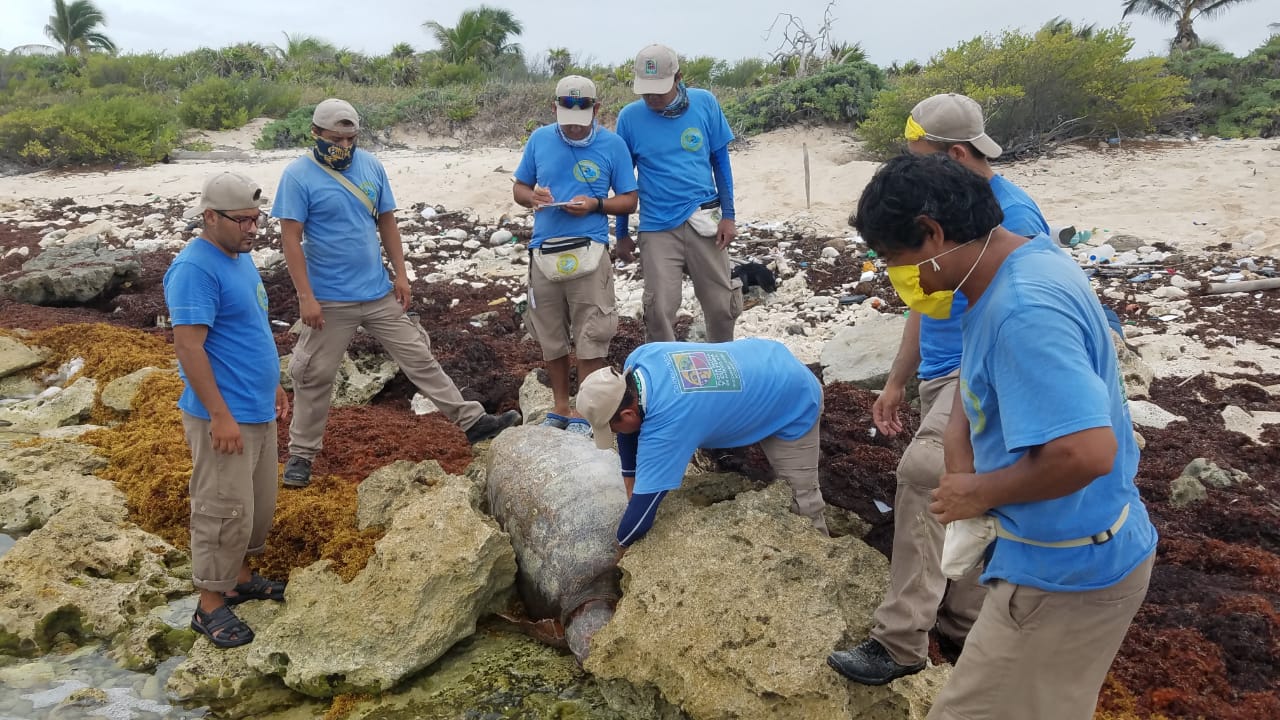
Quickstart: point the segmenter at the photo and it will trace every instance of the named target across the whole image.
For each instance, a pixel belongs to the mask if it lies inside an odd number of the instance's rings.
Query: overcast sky
[[[430,19],[451,27],[461,11],[480,2],[457,0],[279,0],[264,3],[260,0],[95,0],[107,17],[106,33],[124,53],[159,51],[177,54],[203,46],[220,47],[244,41],[283,45],[283,32],[315,35],[336,45],[371,54],[384,54],[396,42],[407,42],[420,51],[435,47],[421,24]],[[519,40],[528,57],[543,57],[549,47],[568,46],[576,59],[615,64],[629,60],[638,49],[654,41],[668,44],[683,56],[709,55],[728,60],[770,56],[782,40],[779,30],[767,32],[782,8],[797,16],[811,33],[821,26],[826,0],[540,0],[493,0],[488,4],[511,9],[525,29]],[[923,62],[937,52],[972,37],[1009,28],[1034,29],[1056,15],[1105,27],[1121,22],[1121,0],[918,0],[909,3],[862,0],[838,0],[834,6],[833,40],[861,43],[875,64],[915,59]],[[1268,24],[1280,22],[1280,1],[1254,0],[1238,6],[1219,19],[1195,23],[1198,34],[1240,56],[1260,45],[1270,34]],[[43,32],[52,8],[51,0],[5,0],[0,33],[0,48],[47,42]],[[1135,55],[1163,54],[1174,28],[1145,18],[1130,18]]]

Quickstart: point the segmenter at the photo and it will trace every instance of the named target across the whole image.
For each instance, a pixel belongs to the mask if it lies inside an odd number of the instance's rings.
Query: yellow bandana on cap
[[[914,118],[909,115],[907,119],[904,134],[905,139],[910,142],[918,141],[925,138],[928,133]]]

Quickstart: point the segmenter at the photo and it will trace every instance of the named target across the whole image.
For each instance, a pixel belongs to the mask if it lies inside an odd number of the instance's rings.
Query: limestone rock
[[[124,507],[124,495],[112,484],[93,475],[95,471],[105,466],[107,462],[90,447],[71,443],[47,443],[39,446],[12,448],[0,452],[0,531],[11,533],[27,532],[41,527],[56,513],[69,506],[79,504],[103,507]]]
[[[1256,443],[1261,442],[1261,435],[1267,425],[1280,424],[1280,412],[1256,411],[1249,411],[1234,405],[1228,405],[1222,409],[1221,416],[1227,430],[1241,433],[1247,435]]]
[[[1169,412],[1150,402],[1139,400],[1132,400],[1129,404],[1131,418],[1134,424],[1140,427],[1149,427],[1159,429],[1164,429],[1172,422],[1186,422],[1187,418]]]
[[[0,409],[0,420],[10,422],[12,431],[35,432],[81,423],[89,417],[93,407],[97,384],[91,377],[81,377],[64,389],[51,388],[35,398]]]
[[[922,718],[947,672],[937,667],[882,688],[860,686],[824,669],[826,654],[864,639],[887,584],[887,560],[863,542],[850,537],[828,539],[815,532],[807,519],[789,513],[790,488],[777,482],[767,488],[706,507],[696,507],[677,491],[664,501],[652,531],[623,557],[623,597],[612,622],[596,634],[585,668],[601,680],[623,680],[630,685],[610,684],[611,707],[655,708],[655,695],[695,720],[742,718]]]
[[[141,385],[151,374],[162,371],[153,367],[146,367],[109,382],[104,388],[101,394],[101,401],[107,407],[120,412],[129,412]]]
[[[366,404],[376,396],[396,374],[400,368],[389,358],[383,354],[356,354],[355,357],[345,353],[338,368],[331,395],[332,407],[356,406]],[[281,357],[281,384],[287,390],[293,390],[292,379],[289,369],[292,359],[292,355]]]
[[[134,281],[140,276],[141,265],[134,253],[99,245],[97,241],[91,238],[84,241],[48,249],[23,265],[21,270],[6,277],[5,284],[8,296],[20,302],[36,305],[59,306],[79,305],[108,297],[125,284]]]
[[[1242,471],[1234,469],[1225,469],[1204,458],[1196,458],[1189,463],[1181,475],[1185,477],[1193,478],[1202,484],[1221,489],[1228,488],[1238,484],[1242,484],[1249,481],[1251,477]]]
[[[0,377],[5,377],[41,364],[45,359],[45,355],[37,350],[28,347],[14,338],[6,336],[0,336]]]
[[[521,386],[519,393],[519,405],[523,419],[523,424],[528,425],[540,424],[545,418],[546,414],[554,408],[554,398],[551,388],[541,382],[538,378],[538,370],[528,372]]]
[[[1154,371],[1137,352],[1130,348],[1119,334],[1112,330],[1111,336],[1117,357],[1119,368],[1125,387],[1127,397],[1131,399],[1144,399],[1150,397],[1150,386],[1154,378]]]
[[[309,696],[326,697],[349,692],[382,692],[436,660],[458,641],[474,633],[476,620],[499,601],[507,598],[515,577],[515,555],[505,534],[472,506],[472,484],[466,478],[450,478],[408,503],[394,517],[366,567],[348,584],[330,570],[325,560],[291,574],[281,617],[258,632],[247,657],[250,667],[261,673],[280,675],[288,686]]]
[[[146,616],[151,608],[166,601],[168,597],[189,592],[189,568],[186,554],[126,521],[124,504],[108,506],[74,504],[58,512],[43,526],[18,542],[0,560],[0,606],[6,610],[0,617],[0,654],[35,655],[64,640],[80,644],[95,638],[110,638]]]
[[[1181,508],[1191,504],[1201,502],[1207,498],[1207,491],[1201,482],[1194,477],[1183,475],[1172,481],[1170,488],[1170,503],[1173,507]]]
[[[166,691],[178,702],[207,705],[221,717],[232,719],[259,717],[274,710],[298,705],[303,699],[299,694],[287,688],[279,678],[261,673],[249,667],[245,659],[260,640],[238,648],[218,649],[201,636],[192,647],[187,657],[173,672],[166,683]],[[236,614],[257,633],[272,623],[282,611],[281,604],[267,601],[254,601],[237,606]]]
[[[376,526],[387,526],[395,514],[409,503],[427,493],[429,488],[437,485],[451,476],[443,470],[437,461],[430,460],[416,464],[406,461],[398,461],[378,469],[358,485],[357,526],[361,530]]]
[[[821,356],[824,383],[847,382],[868,389],[882,389],[898,351],[906,320],[900,315],[876,312],[864,315],[852,326],[841,329],[824,347]]]

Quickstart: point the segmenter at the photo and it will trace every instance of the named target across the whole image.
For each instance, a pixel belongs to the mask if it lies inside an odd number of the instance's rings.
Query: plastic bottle
[[[1114,248],[1109,244],[1103,244],[1090,251],[1088,258],[1089,262],[1099,264],[1110,262],[1115,252]]]

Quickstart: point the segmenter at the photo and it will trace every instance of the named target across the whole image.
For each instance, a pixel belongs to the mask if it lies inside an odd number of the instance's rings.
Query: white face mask
[[[597,126],[593,119],[588,135],[581,140],[575,140],[568,137],[564,132],[562,126],[556,125],[557,132],[559,136],[564,142],[572,147],[583,148],[588,147],[594,139]]]

